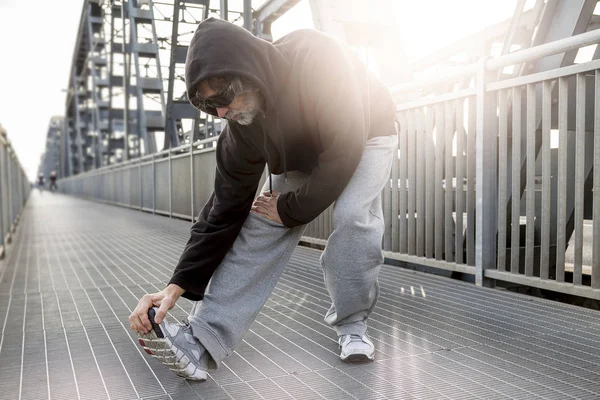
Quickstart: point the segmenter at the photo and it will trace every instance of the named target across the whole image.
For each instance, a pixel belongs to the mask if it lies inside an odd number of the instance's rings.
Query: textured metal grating
[[[33,193],[7,257],[0,266],[0,399],[144,399],[148,400],[203,399],[217,400],[354,399],[600,399],[600,312],[484,288],[388,266],[383,269],[380,280],[382,295],[370,323],[370,334],[377,347],[376,362],[366,365],[349,365],[339,362],[335,337],[322,320],[329,303],[318,264],[319,251],[299,247],[277,287],[239,348],[206,383],[192,383],[179,379],[140,349],[133,333],[129,331],[127,317],[143,293],[162,289],[187,239],[190,223],[48,193]],[[184,319],[193,304],[185,299],[170,313],[173,319]]]

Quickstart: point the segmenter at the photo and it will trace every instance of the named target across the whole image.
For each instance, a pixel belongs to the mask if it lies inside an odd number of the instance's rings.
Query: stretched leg
[[[345,190],[334,205],[333,216],[333,231],[328,240],[328,244],[321,258],[326,286],[332,299],[332,304],[324,320],[333,327],[339,336],[346,335],[356,335],[363,336],[366,332],[366,321],[373,309],[378,298],[379,290],[377,279],[383,260],[381,249],[384,230],[383,214],[380,193],[388,182],[393,158],[397,153],[397,136],[375,137],[368,141],[358,168]]]
[[[233,245],[217,269],[208,286],[203,300],[196,303],[189,318],[194,335],[211,355],[211,368],[231,354],[236,345],[240,342],[271,293],[293,252],[304,230],[303,226],[290,229],[256,214],[250,213]],[[280,176],[273,176],[273,189],[282,192],[294,190],[303,183],[307,175],[294,172],[288,174],[288,183]],[[268,190],[267,184],[262,191]]]

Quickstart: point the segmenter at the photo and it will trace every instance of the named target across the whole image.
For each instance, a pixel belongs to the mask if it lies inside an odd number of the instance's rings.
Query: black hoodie
[[[170,281],[186,290],[184,297],[199,301],[212,275],[235,240],[249,212],[266,162],[272,174],[281,174],[294,169],[311,174],[309,180],[296,191],[281,194],[277,206],[280,218],[288,228],[305,224],[315,218],[339,197],[357,168],[368,138],[395,134],[395,106],[388,90],[365,66],[349,47],[329,36],[314,30],[298,30],[273,43],[259,39],[244,29],[228,22],[211,18],[200,23],[191,41],[187,56],[185,76],[188,94],[195,93],[201,81],[214,76],[235,75],[247,78],[257,86],[265,99],[264,116],[257,115],[251,125],[243,126],[234,121],[229,121],[219,137],[216,152],[217,165],[214,191],[191,230],[191,236]],[[208,110],[215,116],[217,110]]]

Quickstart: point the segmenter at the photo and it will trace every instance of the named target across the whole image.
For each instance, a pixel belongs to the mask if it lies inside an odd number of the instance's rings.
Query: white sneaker
[[[138,340],[146,352],[156,358],[177,375],[190,380],[205,381],[208,376],[207,369],[201,360],[202,356],[207,355],[206,351],[192,334],[191,327],[186,324],[173,324],[165,320],[159,324],[155,324],[154,317],[156,312],[156,308],[151,308],[148,313],[149,318],[153,328],[149,333],[142,335],[138,334],[139,338]]]
[[[374,354],[375,349],[373,344],[365,333],[363,336],[351,334],[339,336],[339,345],[341,349],[340,359],[345,362],[364,362],[373,361],[375,357]]]

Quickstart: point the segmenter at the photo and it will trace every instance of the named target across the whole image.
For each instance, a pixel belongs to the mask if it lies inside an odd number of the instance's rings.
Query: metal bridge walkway
[[[370,334],[377,347],[376,362],[366,365],[349,365],[339,362],[334,334],[322,321],[329,302],[318,265],[319,251],[299,247],[272,296],[234,355],[204,383],[185,382],[142,351],[126,320],[141,294],[162,289],[187,239],[189,223],[50,193],[32,194],[6,258],[0,266],[0,399],[243,399],[461,399],[600,399],[600,313],[574,307],[386,266],[381,273],[382,296],[370,324]],[[172,318],[183,319],[192,305],[185,299],[173,311]]]

